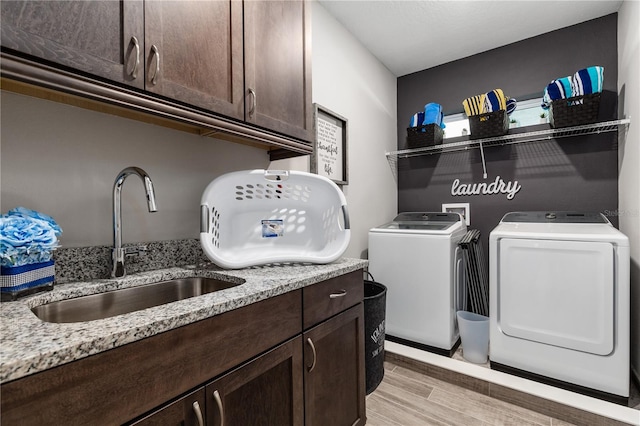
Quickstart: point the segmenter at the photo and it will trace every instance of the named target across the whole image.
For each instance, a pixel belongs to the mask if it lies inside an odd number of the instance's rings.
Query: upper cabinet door
[[[132,86],[140,88],[144,86],[143,66],[144,38],[143,0],[109,1],[36,1],[1,1],[1,16],[2,46],[58,64]]]
[[[166,97],[232,117],[240,119],[244,118],[243,92],[242,25],[242,3],[238,1],[194,1],[145,1],[145,30],[146,90]]]
[[[311,28],[310,11],[311,5],[302,0],[293,1],[248,1],[244,2],[245,22],[244,32],[245,56],[245,120],[256,125],[308,141],[312,140],[313,119],[311,89]]]

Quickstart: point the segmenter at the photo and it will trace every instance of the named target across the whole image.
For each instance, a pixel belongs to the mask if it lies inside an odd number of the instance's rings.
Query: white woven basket
[[[200,242],[208,258],[220,267],[233,269],[272,263],[296,262],[321,264],[333,262],[345,252],[350,240],[350,227],[345,197],[336,184],[323,176],[303,172],[289,171],[255,170],[228,173],[213,180],[204,191],[201,202]]]

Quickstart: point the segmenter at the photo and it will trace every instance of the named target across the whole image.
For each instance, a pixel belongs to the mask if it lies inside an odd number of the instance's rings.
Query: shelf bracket
[[[487,179],[486,163],[485,160],[484,151],[482,142],[480,142],[479,147],[481,155],[482,164],[483,168],[483,179]]]

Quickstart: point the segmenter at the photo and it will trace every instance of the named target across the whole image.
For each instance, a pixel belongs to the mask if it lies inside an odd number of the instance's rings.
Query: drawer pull
[[[151,58],[156,57],[156,62],[155,71],[151,78],[150,79],[150,83],[154,85],[158,84],[157,83],[157,79],[160,72],[160,53],[158,48],[156,45],[152,45],[151,48]]]
[[[341,289],[339,293],[333,293],[328,296],[332,299],[346,296],[347,294],[347,290],[343,289]]]
[[[248,91],[252,98],[252,101],[251,106],[248,113],[250,118],[252,116],[255,111],[257,106],[257,95],[255,91],[251,88],[249,88]]]
[[[140,46],[138,40],[135,36],[131,36],[131,43],[133,44],[135,51],[135,61],[132,69],[129,75],[130,75],[132,79],[136,79],[137,77],[137,73],[140,61]]]
[[[201,409],[200,408],[198,401],[195,401],[192,406],[198,422],[198,426],[204,426],[204,423]]]
[[[313,357],[312,363],[310,367],[308,367],[308,372],[311,373],[315,367],[316,365],[317,355],[315,346],[311,338],[308,338],[307,341],[308,345],[310,346],[312,351]]]
[[[213,396],[219,411],[220,417],[220,426],[224,426],[225,423],[224,418],[224,410],[222,401],[219,393],[217,389],[216,391],[213,392]]]

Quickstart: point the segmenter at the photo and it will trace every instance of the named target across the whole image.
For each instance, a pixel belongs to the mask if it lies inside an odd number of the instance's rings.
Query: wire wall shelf
[[[630,123],[630,118],[616,120],[563,128],[552,128],[535,131],[509,134],[495,137],[471,140],[466,140],[425,147],[386,152],[385,154],[392,169],[396,174],[398,159],[419,156],[460,151],[476,148],[484,149],[484,147],[497,146],[555,139],[582,135],[595,134],[618,131],[626,132]]]

